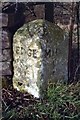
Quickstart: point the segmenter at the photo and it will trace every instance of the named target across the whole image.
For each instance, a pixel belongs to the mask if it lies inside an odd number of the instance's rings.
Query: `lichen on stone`
[[[41,94],[45,94],[41,91],[46,88],[48,80],[50,79],[54,80],[55,78],[56,80],[61,79],[65,80],[65,79],[67,75],[67,52],[68,54],[67,47],[67,40],[64,40],[64,32],[57,26],[52,23],[39,19],[41,20],[35,20],[23,25],[20,29],[18,29],[14,36],[13,43],[13,54],[14,58],[13,65],[14,69],[13,84],[14,88],[21,91],[26,91],[38,98],[44,95]]]

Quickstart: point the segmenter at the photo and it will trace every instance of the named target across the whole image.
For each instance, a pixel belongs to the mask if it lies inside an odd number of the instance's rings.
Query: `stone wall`
[[[13,70],[13,36],[16,30],[23,25],[24,19],[24,17],[21,13],[21,15],[18,20],[16,17],[16,13],[7,13],[9,14],[5,13],[1,13],[0,16],[0,22],[2,27],[1,32],[1,41],[0,39],[1,46],[0,44],[1,49],[0,56],[1,56],[0,61],[0,78],[1,78],[3,82],[2,81],[3,87],[4,87],[8,85],[9,87],[9,84],[12,84]]]

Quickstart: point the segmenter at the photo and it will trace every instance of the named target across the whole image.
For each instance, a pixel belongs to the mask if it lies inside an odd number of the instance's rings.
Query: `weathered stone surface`
[[[4,13],[0,13],[0,26],[5,27],[9,26],[8,25],[8,14]]]
[[[2,49],[10,48],[10,42],[9,41],[0,41],[0,44],[2,42]]]
[[[12,75],[11,64],[10,62],[0,62],[0,75]]]
[[[5,41],[9,42],[11,34],[10,33],[8,30],[2,29],[2,39],[0,39],[0,41]]]
[[[9,49],[3,49],[1,54],[1,51],[0,54],[0,61],[4,61],[2,62],[7,61],[8,62],[12,60],[11,57],[11,50]]]
[[[13,43],[13,51],[14,61],[13,63],[14,69],[13,86],[18,90],[22,91],[26,91],[30,93],[36,97],[42,97],[44,93],[43,91],[44,91],[47,85],[48,80],[64,80],[62,81],[67,80],[67,69],[68,51],[68,42],[66,38],[65,40],[64,33],[58,26],[57,26],[52,23],[46,21],[40,20],[34,20],[34,21],[27,23],[29,24],[24,24],[24,26],[22,27],[15,33]]]
[[[7,75],[12,75],[11,67],[12,65],[11,64],[12,58],[11,51],[10,47],[11,49],[10,45],[11,39],[11,35],[9,31],[5,29],[2,29],[1,33],[2,37],[1,35],[2,38],[0,40],[0,75],[4,75],[2,76]]]

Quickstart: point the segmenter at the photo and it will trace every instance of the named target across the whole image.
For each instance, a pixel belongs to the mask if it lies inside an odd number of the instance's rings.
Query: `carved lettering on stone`
[[[13,65],[14,69],[13,84],[14,88],[18,89],[16,90],[24,91],[28,92],[38,98],[43,96],[43,90],[44,92],[47,86],[47,82],[50,80],[54,81],[55,80],[67,80],[67,69],[68,51],[68,42],[65,38],[64,40],[64,32],[57,26],[47,21],[41,20],[35,20],[28,23],[23,26],[15,33],[13,41],[13,54],[14,58]]]

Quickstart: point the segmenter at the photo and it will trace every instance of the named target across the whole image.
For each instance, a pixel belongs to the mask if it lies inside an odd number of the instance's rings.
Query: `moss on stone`
[[[40,20],[35,20],[23,25],[19,30],[15,33],[13,43],[13,49],[14,61],[13,63],[14,67],[14,71],[13,84],[15,89],[22,91],[27,91],[35,96],[39,97],[39,96],[41,92],[41,88],[43,89],[47,85],[47,81],[50,79],[54,80],[63,79],[67,78],[67,68],[66,70],[67,64],[67,52],[68,54],[67,47],[68,45],[65,39],[64,38],[64,31],[62,30],[56,25],[47,21],[46,21],[39,19]],[[17,83],[20,82],[23,84],[21,86]],[[48,53],[52,51],[54,53]],[[33,55],[36,54],[36,56]],[[54,61],[54,66],[53,64]],[[54,75],[53,73],[54,70]],[[19,52],[18,50],[19,48]],[[48,50],[52,50],[50,51]],[[36,52],[37,50],[37,54]]]

